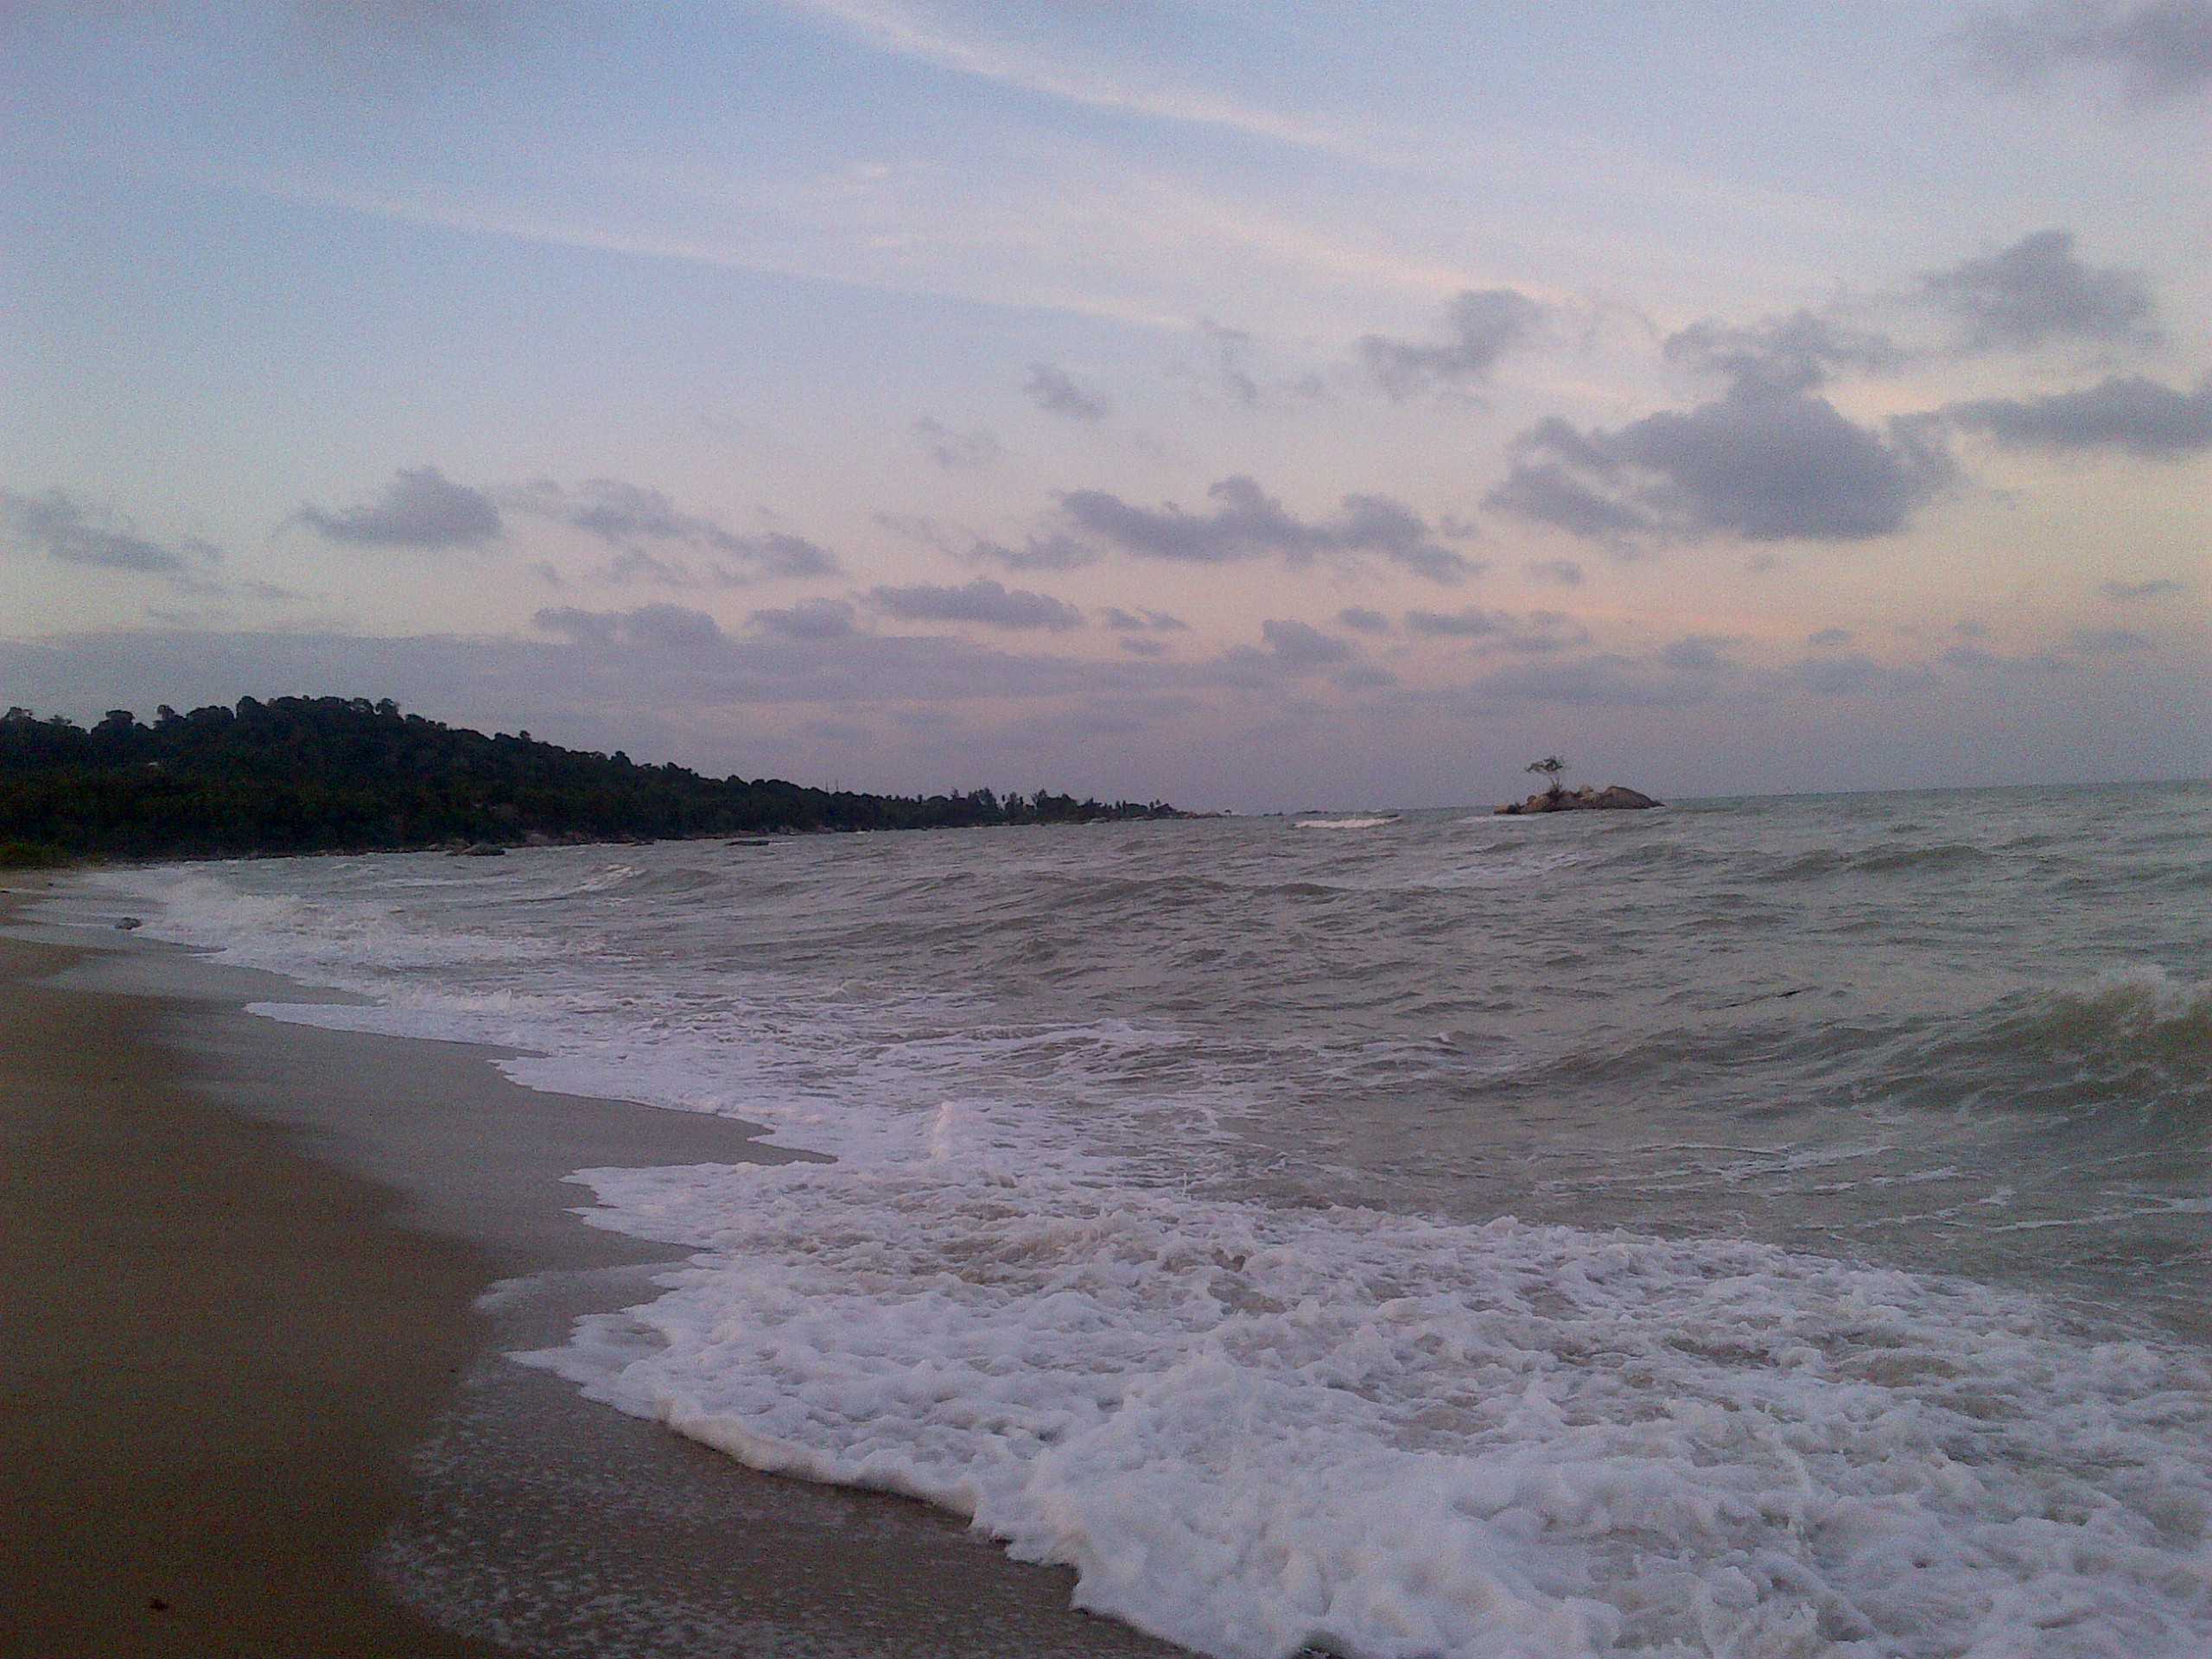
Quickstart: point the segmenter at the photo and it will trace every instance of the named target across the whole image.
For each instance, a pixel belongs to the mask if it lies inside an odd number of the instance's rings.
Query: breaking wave
[[[2152,1057],[2177,1063],[2193,1061],[2212,1064],[2212,983],[2183,982],[2154,964],[2139,964],[2102,973],[2088,984],[2050,993],[2005,1024],[2005,1035],[2024,1046],[2063,1055]]]
[[[1250,1659],[1319,1652],[1378,1658],[1574,1659],[1579,1656],[2153,1656],[2179,1659],[2212,1640],[2211,1377],[2197,1360],[2139,1343],[2083,1341],[2025,1297],[1726,1241],[1679,1243],[1510,1221],[1465,1227],[1358,1210],[1294,1214],[964,1161],[958,1140],[929,1166],[587,1170],[601,1225],[706,1251],[655,1303],[582,1322],[571,1345],[528,1357],[612,1402],[766,1470],[905,1493],[958,1511],[1020,1557],[1074,1568],[1079,1604],[1210,1653]]]

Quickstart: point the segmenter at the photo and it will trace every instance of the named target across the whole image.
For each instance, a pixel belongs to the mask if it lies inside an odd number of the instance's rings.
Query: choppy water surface
[[[1451,813],[558,849],[483,861],[409,856],[190,867],[129,877],[157,931],[378,1001],[284,1016],[510,1044],[524,1081],[751,1118],[836,1164],[590,1173],[604,1223],[702,1251],[651,1306],[591,1322],[543,1364],[760,1465],[912,1491],[968,1512],[1019,1553],[1075,1564],[1087,1603],[1220,1654],[2197,1655],[2212,1649],[2212,788],[2192,786],[1770,799],[1538,820]]]

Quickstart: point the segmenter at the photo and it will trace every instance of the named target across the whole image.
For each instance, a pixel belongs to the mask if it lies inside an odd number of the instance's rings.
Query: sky
[[[388,696],[433,718],[728,772],[899,792],[1042,787],[1241,810],[1504,801],[1537,755],[1664,796],[2205,777],[2212,748],[2212,0],[1494,4],[1321,0],[731,0],[661,7],[494,0],[29,4],[0,16],[0,702],[73,716],[295,694]]]

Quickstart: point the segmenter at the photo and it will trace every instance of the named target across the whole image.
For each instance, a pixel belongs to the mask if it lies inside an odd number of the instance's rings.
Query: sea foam
[[[961,1511],[1021,1558],[1073,1567],[1079,1604],[1211,1653],[1567,1659],[1579,1655],[2194,1656],[2212,1642],[2212,1379],[2196,1358],[2140,1343],[2082,1341],[2030,1298],[1732,1242],[1677,1242],[1510,1221],[1466,1227],[1358,1210],[1296,1214],[992,1166],[948,1147],[926,1166],[587,1170],[597,1224],[702,1251],[652,1304],[582,1322],[572,1344],[529,1359],[761,1469],[905,1493]]]

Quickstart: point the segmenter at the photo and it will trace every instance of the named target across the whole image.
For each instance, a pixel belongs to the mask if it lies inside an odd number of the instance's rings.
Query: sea
[[[760,1469],[909,1494],[960,1514],[1017,1557],[1073,1567],[1078,1603],[1209,1655],[1799,1659],[2202,1659],[2212,1651],[2212,785],[1700,800],[1653,810],[1503,819],[1476,808],[534,849],[497,859],[409,855],[204,863],[111,873],[154,935],[365,1000],[258,1005],[279,1020],[494,1044],[524,1084],[740,1118],[826,1160],[577,1171],[588,1222],[689,1251],[639,1303],[582,1317],[564,1344],[516,1357]]]

